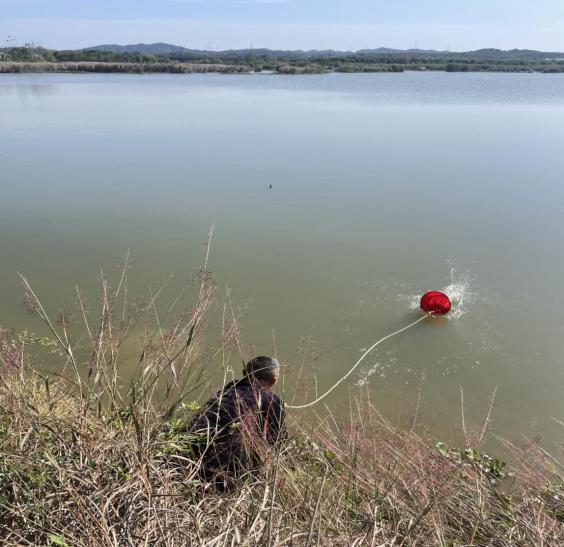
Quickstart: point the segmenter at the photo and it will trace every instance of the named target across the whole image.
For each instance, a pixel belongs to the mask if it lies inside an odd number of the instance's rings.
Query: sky
[[[564,52],[564,0],[0,0],[0,46],[15,44],[35,43],[45,47],[60,49],[81,48],[104,43],[120,44],[166,42],[196,49],[220,49],[258,47],[276,49],[328,49],[351,50],[382,47],[432,49],[462,51],[490,47],[505,49],[517,48]]]

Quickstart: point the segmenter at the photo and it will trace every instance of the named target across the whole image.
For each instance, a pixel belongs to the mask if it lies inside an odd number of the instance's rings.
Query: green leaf
[[[442,442],[437,442],[436,445],[435,445],[438,451],[443,457],[447,457],[448,455],[448,450],[446,444]]]
[[[186,411],[199,411],[203,408],[202,407],[197,401],[193,401],[189,403],[182,403],[181,408]]]
[[[329,449],[326,449],[324,454],[327,460],[331,462],[332,462],[336,461],[337,458],[336,453]]]
[[[50,544],[55,545],[61,547],[70,547],[63,536],[58,535],[54,534],[49,534],[48,537]]]

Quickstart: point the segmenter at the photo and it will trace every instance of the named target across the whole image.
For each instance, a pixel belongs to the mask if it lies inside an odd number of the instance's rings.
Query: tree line
[[[381,53],[369,52],[322,54],[310,54],[299,56],[292,52],[269,52],[254,53],[250,50],[243,51],[211,52],[207,51],[153,55],[145,53],[92,50],[53,50],[37,47],[13,47],[0,49],[0,59],[6,72],[6,64],[20,63],[35,64],[98,63],[100,71],[187,72],[178,65],[187,66],[201,65],[222,67],[237,66],[233,72],[245,72],[270,71],[288,74],[335,72],[402,72],[408,70],[434,70],[452,72],[534,72],[553,73],[564,72],[564,59],[531,57],[520,58],[513,56],[496,58],[490,55],[471,57],[467,54],[431,53]],[[126,69],[129,64],[137,66],[135,70]],[[13,65],[10,71],[19,71]],[[109,64],[104,71],[102,64]],[[110,69],[111,64],[115,70]]]

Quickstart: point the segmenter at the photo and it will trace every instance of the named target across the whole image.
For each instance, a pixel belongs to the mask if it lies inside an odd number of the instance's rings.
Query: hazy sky
[[[564,51],[564,0],[138,0],[0,0],[0,42],[5,44],[10,34],[18,43],[37,42],[46,47],[59,48],[76,48],[103,43],[167,42],[199,49],[208,48],[209,43],[215,49],[253,47],[320,49],[356,49],[380,47],[468,50],[485,47],[542,49],[549,51]]]

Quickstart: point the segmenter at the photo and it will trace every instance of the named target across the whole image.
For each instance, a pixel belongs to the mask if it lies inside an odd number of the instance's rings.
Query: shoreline
[[[255,66],[242,64],[164,62],[146,63],[85,61],[65,62],[31,62],[5,61],[0,63],[0,74],[37,73],[105,73],[140,74],[201,74],[208,73],[231,74],[269,74],[292,75],[308,75],[345,73],[352,74],[421,72],[486,73],[553,74],[564,73],[564,65],[556,65],[542,64],[533,68],[516,65],[462,65],[438,63],[433,65],[425,64],[415,64],[407,66],[394,64],[351,64],[332,67],[325,67],[315,64],[296,65],[286,64],[258,71]]]

